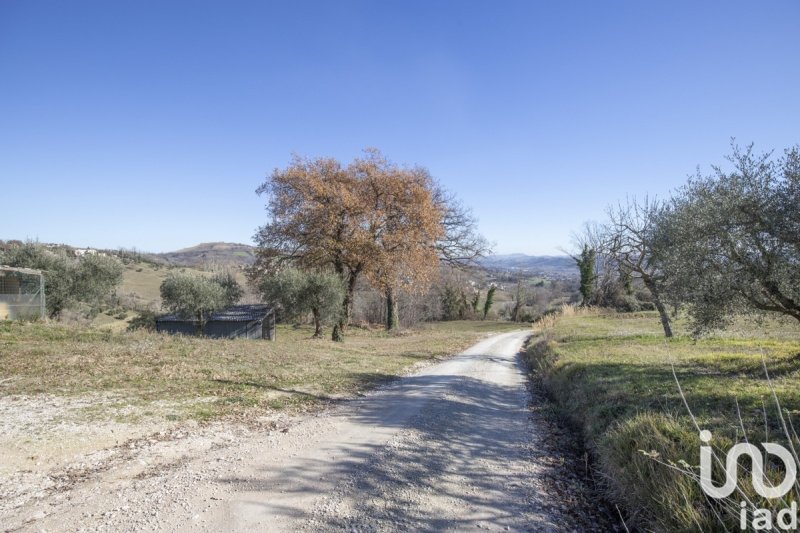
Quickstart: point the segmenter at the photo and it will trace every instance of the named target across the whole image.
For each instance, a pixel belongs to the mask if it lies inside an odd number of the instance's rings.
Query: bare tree
[[[652,296],[654,304],[659,313],[663,329],[666,337],[673,337],[670,318],[662,299],[664,271],[656,257],[653,248],[657,218],[664,203],[646,197],[641,201],[631,198],[608,209],[609,222],[607,226],[603,249],[609,260],[613,262],[617,270],[624,277],[639,278]]]
[[[523,285],[523,280],[518,280],[516,287],[514,298],[514,303],[511,312],[510,318],[512,322],[520,321],[522,308],[527,302],[529,296],[527,286]]]
[[[475,265],[479,259],[491,253],[493,247],[478,230],[478,221],[476,216],[452,193],[439,186],[434,189],[434,200],[441,210],[443,214],[441,223],[444,230],[444,236],[435,244],[441,262],[452,267],[461,268]]]

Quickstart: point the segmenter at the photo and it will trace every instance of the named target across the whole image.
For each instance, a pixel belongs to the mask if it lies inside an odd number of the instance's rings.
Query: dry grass
[[[132,319],[138,315],[140,310],[146,309],[157,310],[161,308],[160,285],[171,271],[185,271],[194,275],[209,276],[211,272],[198,270],[188,267],[156,267],[151,263],[141,262],[125,265],[122,282],[116,290],[116,294],[119,298],[118,307],[111,310],[109,314],[101,313],[90,320],[92,326],[120,333],[125,331]],[[239,283],[245,286],[246,280],[243,272],[237,270],[233,273]],[[124,309],[126,316],[120,318],[119,313],[120,309]]]
[[[160,285],[170,272],[175,270],[186,271],[196,275],[210,275],[206,272],[190,268],[177,267],[172,270],[166,267],[155,268],[152,263],[133,263],[125,266],[122,282],[116,293],[126,295],[133,294],[146,305],[160,306]],[[240,282],[244,281],[243,277],[237,276]]]
[[[126,266],[123,275],[123,281],[118,289],[118,293],[123,294],[128,294],[133,293],[145,302],[153,304],[157,306],[160,305],[160,285],[170,271],[166,268],[155,269],[150,263],[133,263]]]
[[[529,358],[563,413],[579,427],[590,449],[594,452],[611,497],[625,505],[638,525],[657,530],[721,530],[721,525],[696,482],[641,453],[654,451],[661,461],[698,465],[700,442],[688,417],[672,373],[673,366],[687,399],[701,426],[714,432],[716,443],[724,445],[741,439],[741,425],[752,442],[782,441],[784,437],[762,366],[762,352],[766,356],[775,391],[796,427],[800,426],[800,330],[794,322],[774,321],[757,324],[741,321],[731,330],[696,341],[686,335],[686,326],[680,321],[676,324],[677,338],[666,341],[656,313],[616,314],[596,310],[569,314],[539,325],[540,336],[528,349]]]
[[[54,324],[0,322],[0,395],[52,394],[66,396],[108,393],[132,403],[167,401],[182,402],[187,418],[206,419],[228,414],[256,413],[261,410],[302,405],[354,393],[402,374],[413,364],[457,353],[490,332],[513,329],[519,325],[488,322],[455,322],[435,324],[399,335],[388,335],[381,331],[373,332],[352,328],[345,343],[311,339],[311,331],[306,328],[278,327],[277,342],[244,340],[217,340],[169,336],[143,332],[121,333],[93,328],[70,328]]]

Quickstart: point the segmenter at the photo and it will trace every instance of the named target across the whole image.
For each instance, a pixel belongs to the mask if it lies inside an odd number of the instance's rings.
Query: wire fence
[[[0,320],[28,320],[45,317],[45,302],[44,279],[41,271],[0,266]]]

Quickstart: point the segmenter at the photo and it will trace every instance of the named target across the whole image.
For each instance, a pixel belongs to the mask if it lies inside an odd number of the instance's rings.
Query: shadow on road
[[[248,494],[247,504],[289,517],[313,519],[315,529],[357,528],[430,530],[461,529],[482,522],[515,530],[538,523],[545,529],[553,527],[538,491],[535,469],[531,465],[531,450],[536,441],[527,410],[528,394],[524,384],[516,381],[508,383],[508,372],[499,367],[521,365],[521,361],[492,355],[472,355],[462,359],[480,361],[487,374],[475,377],[448,374],[408,377],[370,397],[352,401],[354,408],[348,419],[355,428],[354,438],[328,444],[316,457],[305,457],[277,471],[265,470],[254,478],[225,480]],[[260,492],[266,495],[287,490],[280,502],[257,497]],[[321,488],[323,492],[314,509],[304,507],[309,495],[319,495]],[[389,435],[388,439],[372,438],[376,434]]]

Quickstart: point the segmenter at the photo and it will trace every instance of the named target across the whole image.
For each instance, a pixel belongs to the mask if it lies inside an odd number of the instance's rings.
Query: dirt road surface
[[[526,376],[517,353],[530,332],[521,331],[492,336],[458,356],[397,381],[376,392],[310,416],[275,420],[271,429],[248,434],[229,429],[201,432],[188,441],[156,443],[150,449],[64,494],[49,495],[34,508],[24,509],[20,521],[8,530],[39,531],[413,531],[507,531],[558,531],[568,529],[569,520],[542,482],[543,466],[533,459],[542,438],[530,413]]]

